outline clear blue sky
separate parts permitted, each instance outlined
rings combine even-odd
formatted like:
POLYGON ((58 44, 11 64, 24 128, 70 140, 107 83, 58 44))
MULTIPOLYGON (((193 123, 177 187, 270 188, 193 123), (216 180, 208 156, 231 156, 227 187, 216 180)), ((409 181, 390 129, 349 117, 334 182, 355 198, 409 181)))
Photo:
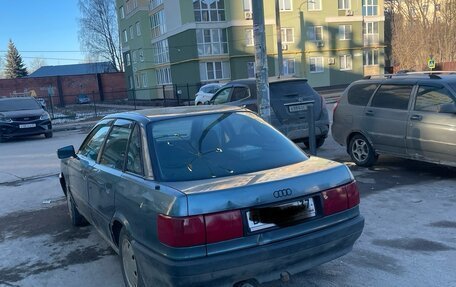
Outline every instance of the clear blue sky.
POLYGON ((83 62, 85 56, 79 51, 81 50, 78 39, 78 34, 79 26, 78 21, 79 17, 79 9, 77 4, 78 0, 0 0, 1 7, 0 12, 0 57, 4 59, 7 49, 9 39, 12 39, 23 59, 27 67, 34 58, 43 58, 47 65, 53 65, 74 64, 83 62))

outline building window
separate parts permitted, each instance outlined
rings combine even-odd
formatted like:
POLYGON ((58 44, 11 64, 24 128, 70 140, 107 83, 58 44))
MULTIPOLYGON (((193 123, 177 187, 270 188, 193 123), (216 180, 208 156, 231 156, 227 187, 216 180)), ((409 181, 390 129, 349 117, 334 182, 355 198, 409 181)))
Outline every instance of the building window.
POLYGON ((150 17, 151 28, 152 38, 154 38, 164 34, 165 33, 166 33, 165 19, 164 12, 163 10, 160 11, 154 14, 150 17))
POLYGON ((245 12, 252 12, 252 0, 243 0, 244 13, 245 12))
POLYGON ((249 28, 247 29, 245 29, 245 42, 246 46, 254 46, 254 36, 253 29, 249 28))
POLYGON ((293 43, 294 41, 294 33, 293 28, 282 28, 281 31, 282 43, 293 43))
POLYGON ((279 7, 280 11, 292 11, 292 0, 279 0, 279 7))
POLYGON ((378 50, 369 50, 364 52, 364 64, 365 66, 372 65, 378 65, 378 50))
POLYGON ((140 78, 139 74, 135 74, 135 85, 136 89, 142 88, 141 87, 140 78))
POLYGON ((193 0, 194 14, 196 22, 210 22, 225 21, 225 13, 224 0, 193 0))
POLYGON ((323 57, 310 57, 309 61, 310 63, 310 73, 320 73, 324 72, 323 61, 323 57))
POLYGON ((170 67, 166 67, 162 68, 156 69, 156 74, 157 84, 159 85, 172 84, 171 75, 170 67))
POLYGON ((308 40, 313 41, 322 41, 323 39, 323 26, 311 26, 313 27, 308 27, 308 40))
POLYGON ((228 54, 228 46, 226 33, 226 29, 197 29, 196 31, 198 51, 199 56, 215 55, 228 54))
POLYGON ((127 66, 130 66, 131 64, 130 52, 129 54, 128 51, 125 55, 125 59, 126 57, 125 61, 127 66))
POLYGON ((137 36, 141 36, 141 29, 140 22, 136 22, 135 27, 136 25, 136 34, 137 36))
POLYGON ((132 61, 133 63, 137 63, 137 50, 134 50, 132 53, 132 61))
POLYGON ((130 13, 130 12, 138 7, 138 4, 137 0, 126 0, 125 5, 126 3, 126 12, 127 14, 130 13))
POLYGON ((342 40, 349 40, 353 37, 351 37, 352 33, 352 25, 339 25, 339 39, 342 40))
POLYGON ((134 37, 134 30, 133 26, 131 26, 129 27, 130 35, 130 39, 133 39, 134 37))
POLYGON ((217 80, 228 79, 230 78, 230 71, 229 62, 225 61, 227 62, 201 62, 200 65, 200 73, 201 81, 217 80))
POLYGON ((141 73, 142 86, 143 88, 147 88, 148 86, 148 82, 147 73, 141 73))
POLYGON ((341 10, 349 10, 350 8, 350 0, 338 0, 338 9, 341 10))
POLYGON ((367 46, 380 43, 379 42, 379 27, 378 22, 365 22, 364 29, 364 45, 367 46))
POLYGON ((128 78, 129 80, 129 87, 130 89, 134 89, 134 85, 133 76, 130 75, 128 78))
POLYGON ((247 62, 247 70, 248 78, 255 78, 256 71, 256 67, 255 62, 247 62))
POLYGON ((312 0, 314 1, 310 1, 306 2, 308 3, 308 11, 321 11, 322 9, 321 0, 312 0))
POLYGON ((120 9, 120 18, 123 19, 125 18, 125 11, 123 6, 121 6, 120 9))
POLYGON ((163 4, 163 0, 151 0, 150 5, 150 9, 152 10, 159 6, 159 5, 163 4))
POLYGON ((139 60, 140 62, 144 62, 144 54, 143 49, 139 49, 138 52, 139 56, 139 60))
POLYGON ((293 59, 284 59, 283 62, 283 75, 291 75, 295 74, 295 60, 293 59))
POLYGON ((127 30, 123 30, 123 37, 124 43, 127 43, 128 39, 128 35, 127 30))
POLYGON ((352 57, 349 53, 348 55, 342 55, 339 57, 340 61, 340 70, 352 70, 352 57))
POLYGON ((364 0, 363 11, 363 15, 366 16, 374 16, 378 15, 378 0, 364 0))
POLYGON ((168 63, 169 61, 169 53, 168 40, 166 39, 152 44, 153 56, 153 60, 154 64, 159 64, 168 63))

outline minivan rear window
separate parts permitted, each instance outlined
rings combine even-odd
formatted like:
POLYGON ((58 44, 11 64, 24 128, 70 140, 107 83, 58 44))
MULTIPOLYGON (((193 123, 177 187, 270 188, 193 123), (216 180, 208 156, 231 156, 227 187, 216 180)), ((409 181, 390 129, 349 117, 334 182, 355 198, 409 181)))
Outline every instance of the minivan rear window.
POLYGON ((352 105, 362 106, 366 106, 368 103, 372 95, 378 86, 378 84, 368 83, 370 84, 358 84, 351 87, 348 92, 348 103, 352 105))

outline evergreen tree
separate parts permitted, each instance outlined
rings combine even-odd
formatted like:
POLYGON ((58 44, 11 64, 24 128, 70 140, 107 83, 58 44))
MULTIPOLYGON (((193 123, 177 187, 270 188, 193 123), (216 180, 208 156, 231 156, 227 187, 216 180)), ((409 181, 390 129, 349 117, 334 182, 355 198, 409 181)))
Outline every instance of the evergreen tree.
POLYGON ((24 64, 22 58, 11 39, 9 41, 7 54, 6 57, 5 73, 4 73, 6 78, 19 78, 24 77, 28 75, 28 73, 24 64))

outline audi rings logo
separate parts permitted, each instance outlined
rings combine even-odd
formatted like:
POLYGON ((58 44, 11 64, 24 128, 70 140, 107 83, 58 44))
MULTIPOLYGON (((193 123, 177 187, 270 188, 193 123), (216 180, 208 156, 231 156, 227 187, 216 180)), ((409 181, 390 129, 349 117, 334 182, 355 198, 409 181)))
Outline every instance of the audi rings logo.
POLYGON ((280 198, 290 196, 292 195, 292 190, 290 188, 286 188, 286 189, 277 190, 273 192, 273 196, 276 198, 280 198))

